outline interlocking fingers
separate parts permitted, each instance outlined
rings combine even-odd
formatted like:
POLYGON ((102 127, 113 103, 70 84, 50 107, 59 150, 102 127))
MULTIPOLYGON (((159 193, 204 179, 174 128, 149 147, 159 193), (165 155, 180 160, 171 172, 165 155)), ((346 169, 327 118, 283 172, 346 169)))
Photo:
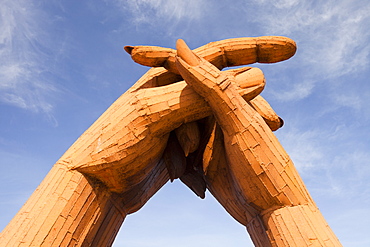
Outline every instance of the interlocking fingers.
MULTIPOLYGON (((230 66, 243 65, 256 62, 276 62, 284 60, 294 55, 296 49, 294 41, 284 37, 261 37, 257 38, 248 38, 232 39, 215 42, 210 43, 195 50, 197 54, 204 57, 219 68, 230 66)), ((178 74, 175 57, 178 51, 172 49, 152 46, 126 46, 125 49, 131 56, 134 61, 143 65, 156 67, 163 66, 169 70, 162 72, 160 68, 151 70, 138 81, 139 87, 146 87, 145 85, 159 86, 179 82, 179 77, 171 74, 178 74)), ((224 74, 230 75, 235 78, 237 90, 243 97, 247 101, 262 115, 272 130, 276 130, 282 126, 282 121, 263 98, 258 94, 263 90, 265 83, 263 74, 260 69, 247 67, 229 70, 224 74)), ((193 123, 184 123, 176 132, 180 143, 186 156, 193 152, 197 149, 188 150, 192 143, 198 143, 200 136, 193 134, 199 132, 197 125, 193 123), (180 137, 178 133, 181 128, 182 136, 187 136, 188 140, 180 137)), ((181 172, 174 176, 174 171, 182 171, 175 167, 184 167, 173 164, 168 157, 172 157, 178 160, 184 160, 180 157, 176 158, 174 152, 169 153, 171 149, 168 142, 167 148, 163 152, 171 179, 181 177, 181 172)), ((193 164, 188 164, 186 170, 191 172, 193 164)), ((191 58, 193 53, 187 53, 191 58)), ((189 183, 186 184, 194 190, 189 183)), ((193 177, 199 173, 193 173, 193 177)), ((189 181, 184 179, 183 177, 181 181, 189 181)))

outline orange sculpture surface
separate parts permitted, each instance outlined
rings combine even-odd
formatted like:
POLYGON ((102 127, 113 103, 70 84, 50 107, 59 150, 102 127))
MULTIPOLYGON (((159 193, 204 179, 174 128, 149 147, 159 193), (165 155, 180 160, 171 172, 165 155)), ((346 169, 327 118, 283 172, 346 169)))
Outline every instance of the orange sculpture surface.
POLYGON ((255 246, 265 247, 272 246, 341 246, 310 196, 292 162, 272 132, 281 127, 283 123, 267 102, 259 95, 266 84, 261 69, 247 67, 221 71, 225 67, 245 65, 253 63, 274 63, 288 59, 295 54, 296 48, 294 41, 285 37, 267 36, 265 37, 229 39, 211 43, 191 51, 183 40, 178 40, 176 50, 150 46, 125 46, 126 50, 135 62, 152 68, 112 105, 67 151, 59 160, 19 212, 0 235, 0 246, 110 246, 126 216, 138 210, 167 182, 178 178, 203 199, 207 188, 231 216, 246 227, 255 246))

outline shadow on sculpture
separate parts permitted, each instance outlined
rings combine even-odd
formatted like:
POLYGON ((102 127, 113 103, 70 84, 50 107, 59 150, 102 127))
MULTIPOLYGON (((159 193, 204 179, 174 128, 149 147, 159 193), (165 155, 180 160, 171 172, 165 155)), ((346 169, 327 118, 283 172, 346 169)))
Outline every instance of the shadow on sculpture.
POLYGON ((267 102, 259 95, 265 85, 263 73, 260 69, 247 67, 221 71, 226 67, 245 65, 256 63, 274 63, 288 59, 295 54, 296 48, 294 41, 285 37, 265 36, 267 37, 231 39, 210 43, 191 52, 183 40, 178 40, 176 50, 150 46, 130 46, 124 47, 135 62, 152 68, 115 102, 107 110, 68 150, 55 165, 27 202, 0 235, 0 246, 110 246, 126 216, 138 210, 166 183, 178 178, 200 197, 204 198, 207 188, 231 216, 246 227, 255 246, 341 246, 310 196, 292 162, 272 132, 281 127, 283 123, 267 102))

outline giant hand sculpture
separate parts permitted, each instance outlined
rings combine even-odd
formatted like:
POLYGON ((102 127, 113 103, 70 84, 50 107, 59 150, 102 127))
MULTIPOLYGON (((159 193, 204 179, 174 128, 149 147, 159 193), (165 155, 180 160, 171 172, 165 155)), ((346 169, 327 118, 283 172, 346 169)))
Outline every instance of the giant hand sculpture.
POLYGON ((225 71, 218 70, 228 66, 244 65, 257 62, 272 63, 287 59, 296 53, 293 40, 281 37, 261 37, 233 39, 210 43, 191 52, 183 41, 178 41, 177 51, 165 48, 142 46, 125 48, 136 62, 153 68, 114 103, 68 150, 55 165, 31 197, 0 235, 0 246, 110 246, 126 215, 138 210, 169 180, 179 178, 202 198, 207 188, 236 220, 246 226, 256 246, 341 246, 313 202, 289 158, 271 131, 277 129, 282 125, 282 121, 259 94, 264 89, 264 78, 260 70, 255 68, 243 68, 225 71))

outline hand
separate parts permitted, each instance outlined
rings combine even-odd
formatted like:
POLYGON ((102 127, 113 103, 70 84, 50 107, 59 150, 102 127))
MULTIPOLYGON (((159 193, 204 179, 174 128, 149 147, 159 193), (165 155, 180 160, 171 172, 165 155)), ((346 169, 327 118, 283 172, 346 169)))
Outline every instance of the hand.
POLYGON ((286 205, 295 205, 307 203, 311 199, 290 159, 259 113, 249 105, 247 101, 238 93, 234 77, 227 74, 192 52, 183 41, 179 40, 177 44, 177 54, 176 61, 178 70, 187 83, 206 100, 210 106, 222 133, 218 134, 216 125, 203 157, 207 183, 211 190, 228 211, 237 219, 245 224, 256 214, 269 209, 286 205))

